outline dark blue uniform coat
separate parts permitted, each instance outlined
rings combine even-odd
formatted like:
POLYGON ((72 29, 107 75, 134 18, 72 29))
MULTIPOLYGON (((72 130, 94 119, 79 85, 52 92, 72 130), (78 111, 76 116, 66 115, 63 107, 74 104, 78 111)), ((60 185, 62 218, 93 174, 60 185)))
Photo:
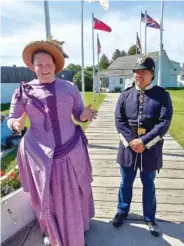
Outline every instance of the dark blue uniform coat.
POLYGON ((143 171, 152 171, 159 170, 162 166, 162 157, 163 137, 167 132, 169 128, 171 121, 173 112, 172 107, 172 103, 169 94, 162 87, 154 86, 149 86, 144 90, 142 90, 135 85, 122 92, 117 103, 115 115, 115 121, 117 130, 120 136, 120 140, 119 149, 117 157, 117 162, 121 165, 125 167, 137 166, 141 164, 143 171), (145 147, 144 153, 138 155, 129 147, 129 143, 134 139, 140 137, 145 147), (139 127, 146 129, 146 133, 144 135, 138 136, 137 131, 138 125, 139 123, 139 127))

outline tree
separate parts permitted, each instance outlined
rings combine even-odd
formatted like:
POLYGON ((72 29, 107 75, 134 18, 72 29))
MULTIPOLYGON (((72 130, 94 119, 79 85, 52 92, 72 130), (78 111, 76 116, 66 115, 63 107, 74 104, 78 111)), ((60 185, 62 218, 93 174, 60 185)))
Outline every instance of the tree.
POLYGON ((128 55, 127 54, 123 49, 121 52, 121 57, 128 55))
POLYGON ((85 69, 85 71, 93 72, 93 66, 87 66, 85 69))
POLYGON ((104 54, 103 54, 99 62, 99 69, 101 70, 106 69, 109 65, 109 61, 108 57, 104 54))
POLYGON ((116 60, 118 57, 121 57, 121 51, 118 49, 116 49, 113 54, 112 57, 112 61, 116 60))
MULTIPOLYGON (((85 69, 84 77, 85 83, 85 91, 92 91, 93 87, 93 82, 92 71, 91 71, 87 69, 85 69)), ((81 92, 82 88, 82 75, 81 71, 80 71, 76 73, 73 78, 74 83, 78 86, 78 88, 81 92)))
POLYGON ((119 49, 116 49, 113 54, 112 57, 112 61, 110 62, 112 62, 118 58, 118 57, 122 57, 127 55, 127 54, 124 50, 120 51, 119 49))
POLYGON ((136 45, 134 45, 130 47, 128 51, 128 55, 135 55, 136 53, 136 45))
POLYGON ((75 74, 80 71, 81 71, 81 66, 80 65, 76 65, 71 63, 72 64, 70 64, 65 68, 68 70, 70 70, 74 72, 74 74, 75 74))

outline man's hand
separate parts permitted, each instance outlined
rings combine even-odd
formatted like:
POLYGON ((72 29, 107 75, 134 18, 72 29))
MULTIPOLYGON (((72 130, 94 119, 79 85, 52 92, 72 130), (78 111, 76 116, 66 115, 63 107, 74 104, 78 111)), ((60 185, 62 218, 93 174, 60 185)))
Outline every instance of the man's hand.
POLYGON ((20 118, 16 119, 13 123, 12 126, 13 130, 19 133, 21 133, 21 132, 24 128, 25 127, 26 113, 23 113, 20 118))
POLYGON ((90 108, 93 106, 91 104, 86 107, 84 109, 80 116, 80 121, 84 122, 87 121, 93 121, 91 120, 96 119, 97 111, 90 108))
POLYGON ((131 141, 130 144, 129 143, 131 149, 137 153, 142 153, 144 151, 145 147, 141 140, 139 139, 135 139, 131 141))

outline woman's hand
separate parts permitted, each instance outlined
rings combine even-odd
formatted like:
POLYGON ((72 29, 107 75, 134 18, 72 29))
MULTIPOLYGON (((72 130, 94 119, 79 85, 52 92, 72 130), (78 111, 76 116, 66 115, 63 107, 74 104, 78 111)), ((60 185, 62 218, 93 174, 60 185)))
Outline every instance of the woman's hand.
POLYGON ((91 104, 86 107, 84 109, 80 116, 80 121, 82 122, 89 121, 93 121, 91 120, 96 119, 97 111, 90 108, 93 106, 91 104))
POLYGON ((21 117, 15 120, 12 125, 13 130, 19 133, 21 133, 21 132, 24 128, 25 127, 26 113, 24 112, 21 116, 21 117))

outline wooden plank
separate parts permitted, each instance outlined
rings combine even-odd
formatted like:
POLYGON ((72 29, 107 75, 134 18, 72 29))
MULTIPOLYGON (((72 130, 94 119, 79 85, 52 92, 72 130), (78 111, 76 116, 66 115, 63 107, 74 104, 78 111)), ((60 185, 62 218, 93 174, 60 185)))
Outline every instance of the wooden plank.
POLYGON ((103 135, 92 134, 92 135, 87 137, 89 142, 89 144, 106 144, 110 141, 112 142, 110 143, 118 144, 119 142, 119 136, 113 136, 112 134, 112 137, 106 136, 108 135, 103 136, 103 135))
MULTIPOLYGON (((157 194, 157 204, 165 204, 166 207, 168 204, 173 205, 182 205, 183 209, 184 207, 184 200, 181 201, 180 196, 177 197, 177 201, 175 196, 170 198, 167 196, 160 196, 160 198, 157 194)), ((117 205, 118 197, 118 196, 114 194, 109 195, 100 193, 98 194, 95 193, 93 194, 95 203, 96 204, 100 201, 108 202, 109 201, 114 201, 117 205)), ((137 194, 136 196, 134 195, 132 200, 133 204, 134 202, 139 203, 137 202, 141 203, 142 201, 142 195, 138 196, 137 194)))
MULTIPOLYGON (((158 204, 162 203, 163 204, 168 204, 166 203, 173 204, 183 204, 184 206, 184 190, 171 190, 173 189, 166 190, 158 189, 157 191, 156 189, 157 202, 158 204)), ((119 188, 98 187, 97 187, 93 187, 93 193, 94 199, 96 202, 99 201, 113 201, 117 202, 118 196, 118 192, 119 188)), ((134 188, 133 191, 133 202, 142 202, 142 189, 134 188)))
MULTIPOLYGON (((104 146, 100 147, 102 146, 99 145, 99 148, 95 148, 96 147, 91 148, 89 145, 89 153, 100 154, 98 153, 102 154, 106 154, 108 152, 111 154, 117 154, 118 150, 118 147, 104 146)), ((173 149, 163 149, 163 155, 172 156, 174 156, 178 157, 179 156, 184 157, 184 152, 183 150, 173 149)), ((98 145, 96 146, 97 147, 98 145)))
MULTIPOLYGON (((99 167, 112 169, 110 168, 117 168, 115 167, 119 168, 119 164, 117 164, 115 160, 109 160, 105 159, 101 160, 91 159, 91 161, 94 169, 96 166, 99 167)), ((176 162, 170 161, 163 161, 163 167, 160 172, 165 168, 167 169, 180 170, 184 170, 184 164, 181 160, 181 163, 180 161, 176 162)))
MULTIPOLYGON (((120 171, 118 165, 116 166, 118 167, 108 168, 98 167, 94 168, 93 166, 93 178, 94 176, 105 177, 121 177, 120 171)), ((166 169, 162 169, 159 173, 158 175, 157 173, 157 178, 163 178, 184 179, 184 168, 183 170, 179 169, 181 170, 174 169, 176 170, 166 169)), ((138 170, 137 174, 137 178, 141 177, 140 176, 140 172, 138 170)))
MULTIPOLYGON (((157 211, 156 218, 157 220, 161 220, 175 222, 182 222, 184 221, 184 217, 183 213, 179 212, 172 211, 172 212, 163 211, 159 211, 158 213, 157 211)), ((110 208, 105 207, 100 209, 98 208, 95 209, 95 217, 96 219, 100 218, 112 220, 114 216, 117 211, 116 207, 110 208)), ((127 219, 130 220, 143 220, 142 212, 141 208, 140 210, 132 210, 131 208, 130 214, 127 219)))
MULTIPOLYGON (((111 154, 111 152, 107 154, 93 154, 95 153, 90 154, 91 159, 94 160, 105 160, 103 159, 112 160, 116 160, 117 154, 111 154)), ((166 161, 180 161, 184 163, 184 156, 177 156, 167 155, 163 155, 163 160, 166 161)))
MULTIPOLYGON (((184 212, 183 208, 184 208, 183 204, 167 204, 167 207, 165 204, 159 203, 161 204, 157 204, 157 213, 161 212, 162 211, 168 212, 172 212, 174 211, 183 214, 184 217, 184 212)), ((107 210, 111 210, 111 208, 117 207, 117 201, 98 201, 95 206, 95 209, 99 209, 104 210, 102 209, 107 208, 107 210)), ((142 202, 132 202, 131 205, 131 210, 134 211, 142 211, 142 202)))
MULTIPOLYGON (((184 179, 177 179, 177 183, 175 180, 172 179, 160 178, 155 180, 157 181, 155 182, 157 190, 158 189, 170 189, 172 188, 174 190, 182 190, 184 187, 184 179)), ((120 178, 116 177, 99 177, 95 176, 94 178, 93 176, 93 186, 104 187, 114 187, 118 188, 120 183, 120 178)), ((142 187, 142 185, 140 179, 135 179, 134 186, 134 187, 138 188, 142 187)))

